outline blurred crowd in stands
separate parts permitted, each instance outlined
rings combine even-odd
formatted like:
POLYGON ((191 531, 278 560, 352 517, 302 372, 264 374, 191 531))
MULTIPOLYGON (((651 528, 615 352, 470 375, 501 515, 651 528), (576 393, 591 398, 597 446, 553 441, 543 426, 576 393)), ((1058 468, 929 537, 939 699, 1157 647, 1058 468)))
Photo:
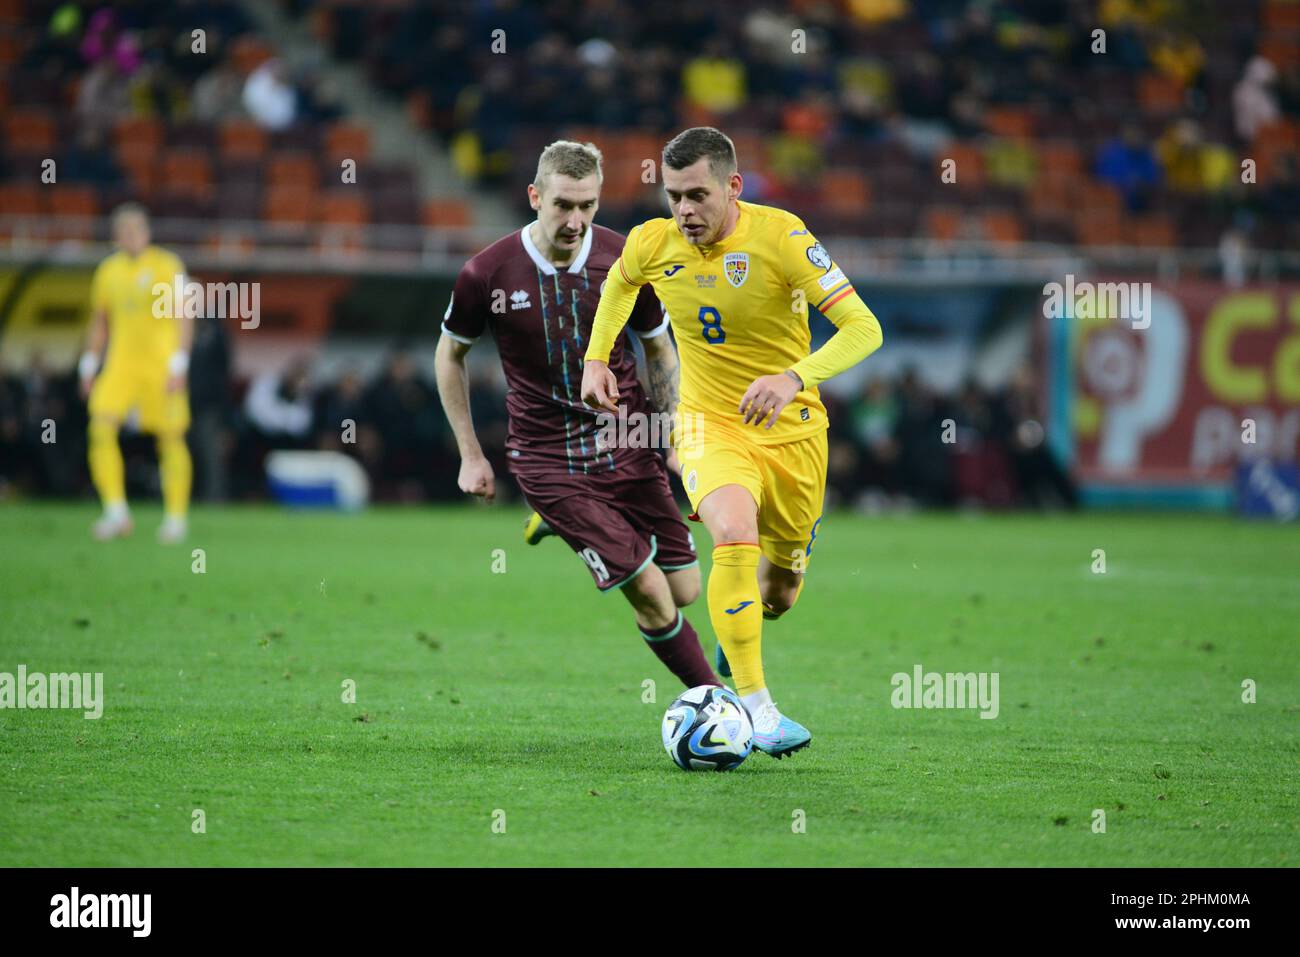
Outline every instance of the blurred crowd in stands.
POLYGON ((422 206, 412 163, 371 161, 369 130, 345 118, 338 85, 320 58, 286 62, 253 23, 239 0, 112 0, 17 0, 0 8, 0 212, 34 219, 22 234, 67 239, 89 239, 92 229, 72 227, 66 220, 94 221, 123 200, 146 203, 156 218, 207 221, 210 228, 192 232, 192 241, 253 241, 252 235, 224 228, 257 221, 283 226, 282 241, 302 241, 312 223, 356 228, 372 222, 419 224, 422 206), (55 160, 56 181, 41 180, 42 161, 55 160), (356 176, 344 184, 340 163, 354 160, 356 176), (44 226, 52 216, 65 221, 44 226))
POLYGON ((1185 3, 1180 0, 814 0, 736 5, 671 2, 482 0, 469 6, 447 0, 377 5, 340 0, 326 5, 293 2, 340 59, 362 61, 376 84, 406 98, 412 116, 442 139, 465 177, 504 186, 513 198, 530 174, 538 148, 561 130, 596 141, 609 158, 602 214, 616 229, 662 213, 658 197, 642 181, 643 165, 677 129, 700 124, 718 125, 736 138, 748 199, 795 207, 824 234, 841 230, 867 236, 1215 247, 1229 229, 1268 249, 1297 245, 1297 151, 1300 147, 1300 7, 1291 2, 1185 3), (956 160, 956 183, 937 187, 937 171, 943 158, 956 160), (1242 157, 1255 160, 1254 182, 1243 183, 1242 157))
POLYGON ((594 140, 607 157, 603 220, 618 229, 662 212, 662 197, 642 176, 668 136, 689 125, 717 124, 737 140, 748 199, 796 208, 822 235, 1115 245, 1216 247, 1227 237, 1260 249, 1299 246, 1300 6, 1289 0, 1214 3, 1167 0, 792 0, 740 4, 614 0, 386 0, 278 0, 276 7, 320 41, 319 59, 287 68, 237 0, 61 0, 14 0, 0 31, 0 178, 6 212, 93 216, 126 197, 148 201, 155 215, 291 223, 474 225, 475 205, 456 181, 422 196, 409 164, 370 164, 368 131, 344 115, 332 63, 358 66, 374 87, 404 102, 409 122, 435 136, 464 180, 499 190, 528 215, 522 194, 541 146, 562 135, 594 140), (58 189, 36 189, 31 158, 60 158, 58 189), (358 189, 339 188, 339 157, 358 160, 358 189), (937 182, 941 163, 954 160, 955 182, 937 182), (204 30, 204 52, 194 53, 195 30, 204 30), (1256 164, 1246 183, 1242 159, 1256 164))
MULTIPOLYGON (((274 449, 316 449, 342 452, 356 459, 368 473, 376 500, 410 502, 461 499, 457 484, 459 458, 433 383, 410 350, 399 346, 386 357, 379 372, 368 378, 348 364, 324 379, 304 356, 248 382, 232 382, 228 344, 218 322, 199 322, 190 370, 193 423, 188 436, 195 464, 195 499, 204 502, 266 499, 265 456, 274 449)), ((938 395, 910 370, 893 382, 878 378, 849 400, 823 394, 831 417, 829 507, 856 507, 870 511, 972 505, 987 507, 1074 507, 1073 484, 1045 445, 1038 384, 1029 370, 1021 370, 1003 388, 988 390, 970 381, 956 395, 938 395)), ((53 372, 37 357, 21 375, 0 375, 0 499, 19 496, 89 496, 85 405, 77 396, 76 372, 53 372)), ((471 410, 480 440, 499 477, 506 476, 504 382, 497 362, 470 363, 471 410)), ((129 485, 138 494, 157 494, 154 441, 127 428, 122 439, 129 485)), ((497 493, 510 499, 514 484, 503 479, 497 493)))

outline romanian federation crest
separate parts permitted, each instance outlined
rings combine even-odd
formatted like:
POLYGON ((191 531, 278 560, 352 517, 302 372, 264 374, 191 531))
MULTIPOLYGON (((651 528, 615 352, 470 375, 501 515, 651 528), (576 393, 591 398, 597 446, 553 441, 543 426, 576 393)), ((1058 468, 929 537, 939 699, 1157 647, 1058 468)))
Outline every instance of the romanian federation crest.
POLYGON ((724 258, 724 268, 727 279, 733 287, 740 287, 745 281, 749 272, 749 253, 739 252, 737 253, 728 253, 724 258))

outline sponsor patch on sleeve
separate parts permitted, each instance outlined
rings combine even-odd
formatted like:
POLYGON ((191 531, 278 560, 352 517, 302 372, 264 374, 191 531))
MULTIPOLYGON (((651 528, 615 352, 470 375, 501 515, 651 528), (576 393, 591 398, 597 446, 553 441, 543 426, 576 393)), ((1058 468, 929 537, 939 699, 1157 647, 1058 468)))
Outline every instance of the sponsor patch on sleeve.
POLYGON ((823 277, 819 279, 819 285, 823 290, 827 290, 840 283, 846 279, 842 269, 837 267, 823 277))

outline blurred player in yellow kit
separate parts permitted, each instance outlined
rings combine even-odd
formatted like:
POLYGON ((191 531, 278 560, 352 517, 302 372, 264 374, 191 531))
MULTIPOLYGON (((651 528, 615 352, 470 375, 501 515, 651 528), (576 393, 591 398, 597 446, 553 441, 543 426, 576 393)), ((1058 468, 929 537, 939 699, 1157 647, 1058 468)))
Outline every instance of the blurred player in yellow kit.
POLYGON ((607 365, 610 349, 632 310, 640 287, 649 282, 668 313, 681 358, 680 419, 674 442, 686 493, 715 542, 707 592, 711 620, 719 640, 721 673, 734 673, 736 689, 754 721, 755 747, 780 758, 809 744, 809 730, 780 713, 767 689, 761 658, 761 623, 788 611, 800 593, 821 518, 827 467, 827 417, 816 386, 859 362, 883 343, 880 325, 827 252, 797 217, 783 210, 739 201, 742 185, 732 141, 715 128, 686 129, 663 148, 662 175, 672 217, 651 220, 633 229, 604 287, 585 357, 581 398, 588 404, 614 412, 618 400, 617 383, 607 365), (808 307, 813 306, 837 326, 837 333, 811 355, 808 307))
POLYGON ((124 464, 119 444, 119 430, 132 411, 138 411, 140 428, 156 437, 165 515, 157 536, 168 544, 184 539, 193 468, 184 436, 191 420, 186 385, 194 319, 184 314, 183 297, 158 295, 154 287, 160 283, 174 291, 185 287, 184 265, 175 254, 151 244, 147 213, 137 204, 123 204, 112 215, 112 236, 118 249, 97 267, 91 283, 91 321, 86 349, 79 363, 82 396, 88 397, 90 474, 103 505, 103 515, 93 526, 93 535, 102 541, 131 534, 133 527, 125 496, 124 464))

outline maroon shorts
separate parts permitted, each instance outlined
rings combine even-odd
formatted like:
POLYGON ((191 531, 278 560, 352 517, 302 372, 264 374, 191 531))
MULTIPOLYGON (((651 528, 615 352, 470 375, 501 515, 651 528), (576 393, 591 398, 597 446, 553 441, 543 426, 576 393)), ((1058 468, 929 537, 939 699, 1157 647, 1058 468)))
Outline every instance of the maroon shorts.
POLYGON ((698 564, 694 542, 670 490, 666 467, 659 456, 648 449, 614 471, 571 475, 567 471, 515 473, 516 481, 529 504, 586 564, 598 588, 603 592, 624 585, 652 562, 668 573, 698 564))

